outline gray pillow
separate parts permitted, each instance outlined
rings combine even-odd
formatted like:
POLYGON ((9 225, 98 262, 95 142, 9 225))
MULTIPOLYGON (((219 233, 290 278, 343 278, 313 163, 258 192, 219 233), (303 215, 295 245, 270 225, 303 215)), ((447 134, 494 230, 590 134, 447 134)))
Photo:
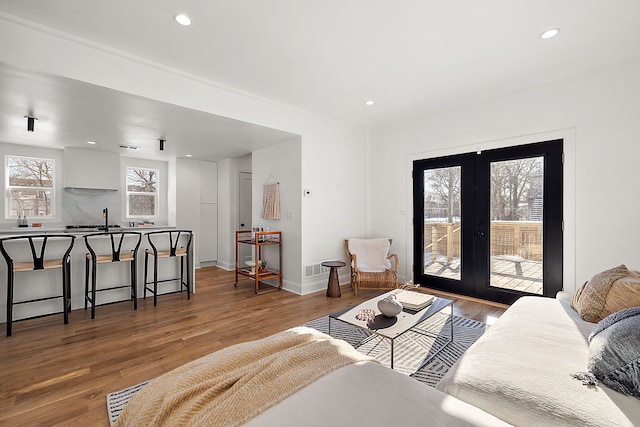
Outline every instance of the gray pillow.
POLYGON ((631 307, 612 314, 600 321, 589 336, 589 348, 588 369, 597 379, 610 388, 626 395, 630 395, 640 399, 640 307, 631 307))

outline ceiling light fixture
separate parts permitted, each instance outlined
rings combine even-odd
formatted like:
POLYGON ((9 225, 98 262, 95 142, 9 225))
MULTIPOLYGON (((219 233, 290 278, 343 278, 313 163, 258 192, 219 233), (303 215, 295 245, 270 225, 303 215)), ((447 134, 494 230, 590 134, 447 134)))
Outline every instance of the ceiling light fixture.
POLYGON ((180 25, 187 26, 191 25, 192 21, 191 20, 187 15, 182 14, 178 14, 174 16, 174 18, 180 25))
POLYGON ((192 158, 194 156, 190 154, 186 154, 185 157, 190 158, 192 158))
POLYGON ((98 144, 94 141, 87 141, 87 144, 94 145, 98 144))
POLYGON ((163 151, 164 150, 164 146, 165 140, 163 139, 159 139, 159 147, 160 151, 163 151))
POLYGON ((560 31, 559 28, 551 28, 541 33, 540 38, 544 39, 548 39, 553 37, 557 35, 559 32, 560 31))
POLYGON ((370 106, 374 105, 374 101, 372 100, 367 100, 366 102, 365 100, 365 104, 366 106, 370 106))
POLYGON ((124 145, 119 145, 120 148, 131 150, 138 150, 139 148, 138 146, 128 145, 122 144, 124 145))
POLYGON ((36 118, 31 116, 25 116, 23 117, 27 119, 27 131, 30 132, 34 132, 34 129, 35 121, 39 119, 36 118))

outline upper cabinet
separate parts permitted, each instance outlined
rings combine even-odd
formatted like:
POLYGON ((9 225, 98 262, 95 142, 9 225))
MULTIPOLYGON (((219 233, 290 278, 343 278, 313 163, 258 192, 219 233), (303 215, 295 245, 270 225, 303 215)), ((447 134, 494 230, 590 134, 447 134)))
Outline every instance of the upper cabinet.
POLYGON ((205 161, 200 161, 199 166, 200 199, 200 203, 217 203, 217 179, 218 181, 217 172, 217 163, 205 161))
POLYGON ((71 188, 99 189, 110 190, 118 190, 120 185, 120 156, 116 153, 85 149, 75 148, 64 148, 64 188, 71 188))

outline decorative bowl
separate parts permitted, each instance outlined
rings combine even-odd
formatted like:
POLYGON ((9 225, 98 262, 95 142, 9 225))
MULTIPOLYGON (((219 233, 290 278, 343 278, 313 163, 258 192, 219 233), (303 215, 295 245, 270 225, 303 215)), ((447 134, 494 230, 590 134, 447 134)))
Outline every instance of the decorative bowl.
POLYGON ((397 316, 401 311, 402 313, 403 308, 402 304, 398 301, 395 294, 392 294, 381 300, 377 303, 378 308, 383 315, 387 317, 393 317, 397 316))

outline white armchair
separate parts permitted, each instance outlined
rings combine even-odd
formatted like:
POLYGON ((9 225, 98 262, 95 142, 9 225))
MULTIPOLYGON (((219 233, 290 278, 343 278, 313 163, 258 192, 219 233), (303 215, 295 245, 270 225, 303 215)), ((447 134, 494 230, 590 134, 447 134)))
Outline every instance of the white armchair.
POLYGON ((351 284, 354 289, 356 297, 359 289, 395 289, 399 286, 397 282, 398 258, 397 254, 390 254, 391 239, 378 238, 380 239, 349 239, 345 240, 345 245, 349 256, 351 269, 351 284), (393 258, 394 263, 390 262, 393 258))

